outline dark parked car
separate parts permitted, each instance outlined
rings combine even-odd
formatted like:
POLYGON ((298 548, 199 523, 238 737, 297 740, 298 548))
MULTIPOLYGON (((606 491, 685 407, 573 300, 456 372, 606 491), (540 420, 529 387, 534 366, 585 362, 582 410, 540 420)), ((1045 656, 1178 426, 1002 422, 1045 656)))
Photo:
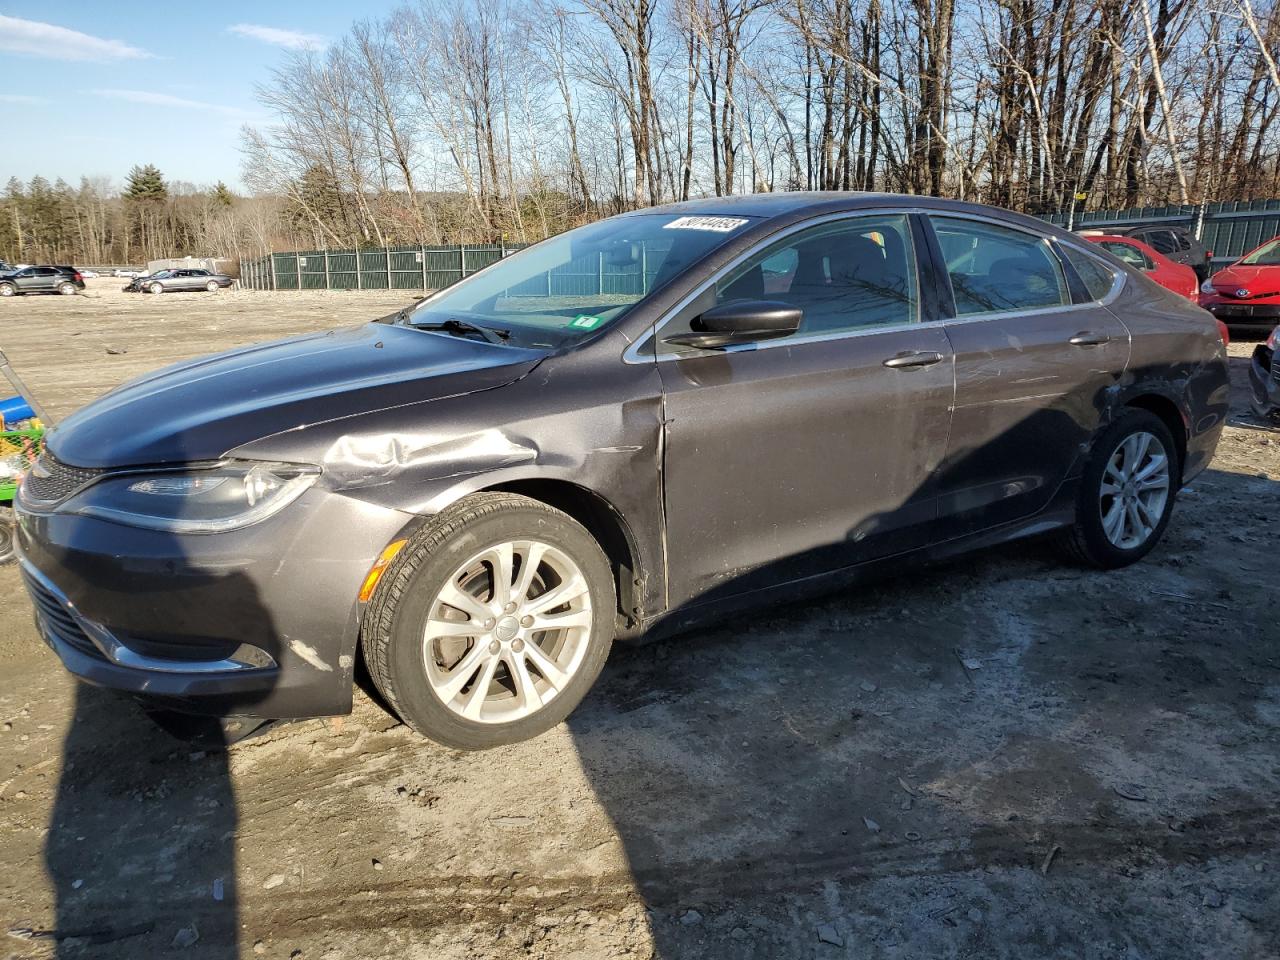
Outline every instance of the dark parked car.
POLYGON ((147 292, 156 294, 165 292, 205 290, 215 293, 218 289, 230 287, 234 281, 231 277, 201 269, 175 269, 158 271, 153 274, 138 277, 122 288, 124 292, 147 292))
POLYGON ((415 729, 446 744, 476 749, 536 735, 565 717, 593 684, 614 639, 680 629, 730 610, 848 583, 891 564, 950 555, 1030 535, 1056 533, 1075 558, 1106 569, 1137 561, 1161 539, 1179 487, 1210 463, 1228 406, 1225 352, 1212 317, 1083 240, 1034 219, 977 205, 893 195, 785 193, 692 202, 630 213, 577 229, 515 254, 382 323, 302 336, 174 366, 116 389, 54 428, 17 501, 19 553, 44 637, 74 675, 188 710, 259 717, 303 717, 348 712, 357 654, 388 702, 415 729))
POLYGON ((1207 279, 1212 271, 1211 261, 1214 254, 1189 231, 1182 227, 1161 225, 1143 225, 1110 231, 1120 235, 1133 237, 1145 243, 1173 262, 1188 265, 1194 270, 1199 281, 1207 279))
POLYGON ((1276 420, 1280 420, 1280 326, 1271 331, 1266 341, 1255 348, 1251 361, 1250 381, 1254 411, 1259 417, 1276 420))
POLYGON ((26 267, 17 270, 0 273, 0 296, 11 296, 30 293, 55 293, 69 295, 85 290, 83 275, 72 266, 53 266, 43 265, 26 267))

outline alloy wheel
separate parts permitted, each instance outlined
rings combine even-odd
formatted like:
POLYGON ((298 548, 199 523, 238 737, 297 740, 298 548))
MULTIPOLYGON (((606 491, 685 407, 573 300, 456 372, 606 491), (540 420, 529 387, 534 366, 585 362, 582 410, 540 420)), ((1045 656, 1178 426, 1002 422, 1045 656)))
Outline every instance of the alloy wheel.
POLYGON ((577 564, 562 550, 540 541, 522 540, 499 543, 473 556, 453 573, 431 604, 423 638, 423 661, 431 690, 450 711, 467 720, 485 723, 509 723, 532 715, 557 696, 578 672, 590 644, 593 616, 588 582, 577 564))
POLYGON ((1099 509, 1104 533, 1113 546, 1126 550, 1140 548, 1151 537, 1163 518, 1170 494, 1171 479, 1170 458, 1161 439, 1149 432, 1137 431, 1124 438, 1111 455, 1103 474, 1099 498, 1099 509))

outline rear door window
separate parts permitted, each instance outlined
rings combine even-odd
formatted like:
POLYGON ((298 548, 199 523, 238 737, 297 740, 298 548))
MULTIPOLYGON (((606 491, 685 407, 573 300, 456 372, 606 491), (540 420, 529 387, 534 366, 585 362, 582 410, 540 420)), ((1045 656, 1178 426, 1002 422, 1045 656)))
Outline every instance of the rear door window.
POLYGON ((1178 241, 1170 230, 1155 230, 1146 234, 1146 242, 1159 253, 1166 255, 1178 252, 1178 241))
POLYGON ((1154 261, 1139 247, 1119 241, 1103 241, 1098 245, 1116 257, 1140 270, 1147 271, 1155 268, 1154 261))
POLYGON ((957 316, 961 317, 993 313, 1051 308, 1071 304, 1071 299, 1061 266, 1044 238, 1025 232, 979 221, 941 216, 931 216, 951 284, 957 316))

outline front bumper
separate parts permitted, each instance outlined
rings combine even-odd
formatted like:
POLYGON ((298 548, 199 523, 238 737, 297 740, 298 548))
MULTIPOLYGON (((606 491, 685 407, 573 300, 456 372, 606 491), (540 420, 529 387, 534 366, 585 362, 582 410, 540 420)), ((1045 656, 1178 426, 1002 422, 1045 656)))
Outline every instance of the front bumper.
POLYGON ((217 715, 281 719, 349 713, 360 610, 357 597, 362 581, 383 548, 412 518, 405 514, 315 488, 272 518, 240 530, 214 535, 179 535, 136 528, 82 516, 31 513, 16 504, 18 550, 40 633, 71 673, 86 682, 140 695, 171 709, 217 715))
POLYGON ((1250 386, 1254 408, 1259 415, 1268 415, 1280 409, 1280 365, 1276 364, 1273 351, 1263 344, 1256 347, 1251 359, 1249 374, 1250 386))
POLYGON ((1280 303, 1252 303, 1240 301, 1204 298, 1201 302, 1201 306, 1210 312, 1218 319, 1230 325, 1254 325, 1271 327, 1280 322, 1280 303))

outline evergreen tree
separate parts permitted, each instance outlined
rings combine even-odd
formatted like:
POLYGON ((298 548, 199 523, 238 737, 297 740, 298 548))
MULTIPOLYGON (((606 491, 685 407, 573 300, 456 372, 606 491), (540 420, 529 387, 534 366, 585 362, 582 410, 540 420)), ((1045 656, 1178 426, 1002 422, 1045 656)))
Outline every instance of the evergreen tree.
POLYGON ((210 198, 215 206, 222 208, 229 208, 233 206, 235 198, 234 194, 230 190, 222 181, 218 181, 210 194, 210 198))
POLYGON ((127 200, 136 202, 147 201, 164 201, 168 195, 168 190, 160 170, 152 164, 141 166, 135 165, 129 173, 124 195, 127 200))

